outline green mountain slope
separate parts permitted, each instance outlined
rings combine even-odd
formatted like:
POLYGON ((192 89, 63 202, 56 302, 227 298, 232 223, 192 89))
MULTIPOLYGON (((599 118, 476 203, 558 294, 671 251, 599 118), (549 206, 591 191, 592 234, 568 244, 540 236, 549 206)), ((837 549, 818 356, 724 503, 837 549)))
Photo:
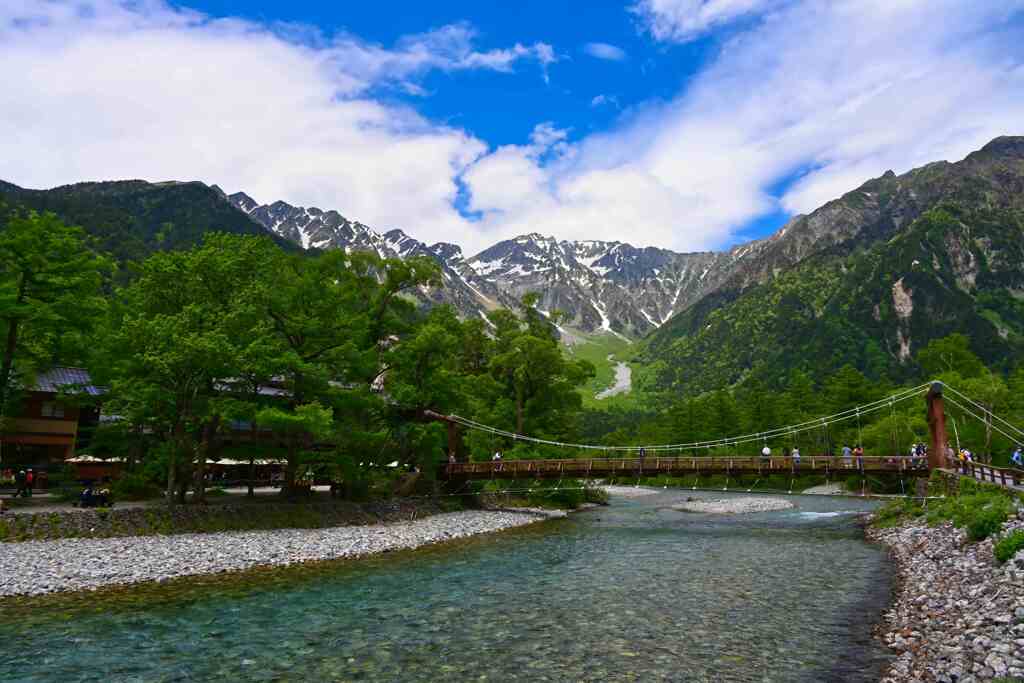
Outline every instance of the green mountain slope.
POLYGON ((849 362, 871 376, 907 377, 916 374, 912 356, 931 340, 957 331, 970 335, 975 352, 992 365, 1008 365, 1024 358, 1024 138, 999 138, 959 163, 935 163, 900 176, 886 174, 805 217, 798 217, 777 235, 760 244, 759 257, 741 263, 725 284, 665 325, 647 340, 641 357, 655 365, 658 386, 695 394, 737 382, 758 365, 767 377, 783 377, 796 367, 821 377, 849 362))
MULTIPOLYGON (((219 190, 197 182, 150 183, 134 180, 124 181, 79 183, 46 190, 29 190, 0 180, 0 204, 56 213, 66 223, 80 225, 95 239, 99 248, 123 260, 139 260, 157 250, 186 248, 200 242, 204 233, 214 231, 242 234, 268 235, 267 230, 230 204, 219 190)), ((279 238, 274 238, 284 246, 292 247, 279 238)))

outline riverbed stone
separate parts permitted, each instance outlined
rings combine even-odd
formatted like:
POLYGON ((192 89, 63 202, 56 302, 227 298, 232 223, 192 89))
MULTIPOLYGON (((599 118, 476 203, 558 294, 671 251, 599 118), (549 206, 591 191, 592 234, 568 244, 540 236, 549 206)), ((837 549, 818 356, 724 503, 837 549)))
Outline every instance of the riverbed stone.
POLYGON ((312 529, 281 529, 264 531, 142 536, 0 543, 0 596, 35 595, 59 591, 93 590, 101 587, 149 581, 161 582, 180 577, 329 560, 346 559, 421 546, 516 527, 559 516, 565 512, 525 509, 468 511, 439 514, 416 520, 369 526, 352 526, 312 529))
MULTIPOLYGON (((882 642, 900 653, 885 672, 882 680, 886 683, 905 683, 920 681, 989 681, 1000 678, 1021 676, 1024 671, 1024 626, 1021 622, 1024 605, 1024 586, 1009 572, 995 562, 993 552, 995 538, 976 543, 968 543, 964 532, 948 524, 932 527, 914 523, 893 529, 869 529, 868 536, 889 548, 897 566, 898 586, 892 607, 884 613, 878 635, 882 642)), ((1005 523, 1002 534, 1024 527, 1020 518, 1005 523)))

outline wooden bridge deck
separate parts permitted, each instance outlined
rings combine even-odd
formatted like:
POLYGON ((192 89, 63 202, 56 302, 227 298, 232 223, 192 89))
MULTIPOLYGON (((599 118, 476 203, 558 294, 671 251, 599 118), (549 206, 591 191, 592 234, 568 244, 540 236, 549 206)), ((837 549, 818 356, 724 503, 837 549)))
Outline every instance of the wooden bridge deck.
POLYGON ((702 474, 757 474, 765 476, 773 474, 853 474, 861 472, 877 475, 922 474, 927 472, 927 462, 923 459, 913 460, 908 457, 864 456, 860 464, 855 457, 848 462, 841 457, 815 456, 802 456, 798 464, 790 457, 648 457, 642 458, 591 458, 548 460, 509 460, 448 463, 442 466, 440 474, 441 479, 475 480, 536 478, 547 479, 569 478, 588 479, 622 476, 692 476, 702 474))

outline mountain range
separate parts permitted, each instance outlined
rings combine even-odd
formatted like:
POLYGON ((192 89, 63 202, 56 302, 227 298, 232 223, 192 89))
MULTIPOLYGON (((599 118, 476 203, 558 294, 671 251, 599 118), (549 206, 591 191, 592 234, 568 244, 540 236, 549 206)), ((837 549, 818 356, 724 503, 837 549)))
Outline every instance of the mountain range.
POLYGON ((681 253, 650 247, 641 249, 622 242, 562 241, 534 233, 502 241, 467 259, 459 245, 447 243, 426 244, 397 229, 382 233, 331 210, 293 206, 282 201, 261 205, 243 192, 227 195, 229 202, 272 233, 307 249, 366 249, 385 257, 428 256, 441 263, 445 287, 431 294, 432 299, 453 304, 464 316, 477 316, 497 307, 513 307, 526 292, 539 292, 542 311, 558 310, 564 312, 563 333, 602 331, 636 338, 660 326, 715 285, 726 266, 744 255, 743 249, 727 253, 681 253))
POLYGON ((874 375, 912 372, 914 352, 933 338, 955 331, 969 332, 976 351, 988 362, 1010 363, 1024 356, 1024 138, 1000 137, 958 162, 936 162, 900 175, 888 171, 809 214, 794 217, 773 235, 719 252, 684 253, 617 242, 559 240, 534 233, 504 240, 468 258, 456 243, 423 243, 398 228, 382 233, 335 210, 294 206, 282 201, 262 205, 243 192, 231 194, 199 182, 147 183, 139 180, 76 184, 47 190, 28 190, 0 181, 0 203, 53 212, 88 229, 100 247, 123 259, 138 259, 157 249, 187 248, 209 230, 270 235, 284 248, 298 250, 371 250, 384 257, 428 256, 441 264, 444 287, 419 293, 425 304, 450 303, 465 317, 478 317, 497 307, 513 307, 525 292, 538 292, 542 311, 563 310, 563 336, 604 332, 642 341, 637 356, 653 368, 656 386, 694 392, 730 384, 762 366, 782 372, 797 366, 818 374, 848 362, 874 375))

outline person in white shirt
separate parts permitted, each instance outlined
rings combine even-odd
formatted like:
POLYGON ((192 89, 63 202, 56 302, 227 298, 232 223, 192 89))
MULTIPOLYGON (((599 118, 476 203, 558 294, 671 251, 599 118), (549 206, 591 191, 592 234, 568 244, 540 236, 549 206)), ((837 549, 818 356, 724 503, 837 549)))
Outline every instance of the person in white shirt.
POLYGON ((792 461, 794 465, 799 465, 801 455, 798 447, 794 447, 792 453, 791 452, 792 461))

